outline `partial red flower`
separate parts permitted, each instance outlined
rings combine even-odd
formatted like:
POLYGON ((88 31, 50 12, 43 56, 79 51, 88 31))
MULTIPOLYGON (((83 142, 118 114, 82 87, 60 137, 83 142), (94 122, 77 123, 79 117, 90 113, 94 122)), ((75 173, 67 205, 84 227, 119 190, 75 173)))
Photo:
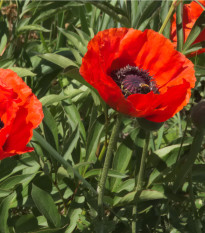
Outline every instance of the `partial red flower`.
POLYGON ((43 116, 42 106, 40 102, 23 80, 14 72, 8 69, 0 69, 0 160, 13 155, 20 154, 33 151, 33 147, 25 147, 31 139, 33 134, 33 129, 37 127, 41 123, 43 116))
MULTIPOLYGON (((196 21, 199 17, 203 11, 203 9, 201 5, 195 1, 193 1, 189 4, 184 4, 183 9, 183 26, 184 38, 184 42, 186 41, 196 21)), ((173 18, 171 28, 171 37, 170 37, 176 48, 177 44, 177 40, 176 25, 176 12, 173 16, 173 18)), ((199 35, 196 39, 193 44, 194 44, 205 41, 205 28, 199 35)), ((190 54, 188 55, 190 56, 197 55, 195 54, 200 54, 205 52, 205 48, 202 48, 197 51, 190 54)), ((205 1, 203 0, 197 0, 202 4, 205 8, 205 1)))
POLYGON ((162 35, 152 30, 146 30, 143 32, 138 30, 123 28, 112 28, 98 33, 89 43, 87 52, 82 60, 82 64, 80 69, 80 73, 86 81, 96 88, 100 95, 109 106, 122 113, 135 117, 142 117, 155 122, 162 122, 172 117, 186 105, 190 99, 191 91, 195 84, 196 78, 195 79, 193 64, 182 54, 175 50, 173 44, 162 35))

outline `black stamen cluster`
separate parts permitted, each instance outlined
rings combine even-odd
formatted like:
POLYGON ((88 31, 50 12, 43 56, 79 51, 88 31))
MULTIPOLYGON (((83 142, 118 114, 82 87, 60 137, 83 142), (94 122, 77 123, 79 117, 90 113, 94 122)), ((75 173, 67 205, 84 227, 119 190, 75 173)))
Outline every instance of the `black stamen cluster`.
POLYGON ((138 94, 136 93, 142 94, 146 94, 152 91, 155 93, 159 93, 155 82, 152 76, 150 76, 148 71, 140 69, 136 67, 128 65, 127 66, 118 70, 115 70, 111 72, 111 76, 112 78, 121 89, 124 96, 127 97, 132 94, 138 94))

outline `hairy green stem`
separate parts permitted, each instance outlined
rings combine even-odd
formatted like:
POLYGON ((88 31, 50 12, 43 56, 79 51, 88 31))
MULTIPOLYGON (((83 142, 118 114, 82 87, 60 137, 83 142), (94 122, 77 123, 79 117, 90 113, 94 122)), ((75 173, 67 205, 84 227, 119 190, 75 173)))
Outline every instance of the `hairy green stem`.
POLYGON ((173 0, 173 1, 170 8, 168 13, 159 31, 159 33, 162 33, 164 30, 170 18, 171 17, 174 10, 178 1, 179 0, 173 0))
POLYGON ((116 143, 119 133, 120 125, 121 121, 121 117, 122 116, 118 115, 117 119, 113 128, 108 147, 105 159, 104 164, 101 175, 100 180, 98 187, 98 210, 99 210, 98 214, 99 220, 102 222, 100 232, 103 233, 104 231, 103 227, 104 213, 103 200, 105 184, 107 177, 108 171, 112 157, 113 151, 116 145, 116 143))
POLYGON ((135 173, 135 185, 136 183, 135 190, 136 194, 135 195, 134 203, 135 203, 133 207, 133 214, 132 229, 132 233, 136 233, 137 231, 137 225, 136 227, 137 219, 137 205, 138 199, 142 190, 143 186, 143 177, 145 168, 145 164, 148 151, 149 146, 150 132, 151 131, 146 130, 145 142, 144 145, 141 160, 139 172, 137 177, 135 173))
POLYGON ((182 22, 183 14, 183 4, 182 2, 178 5, 176 13, 176 17, 177 33, 177 50, 181 52, 183 47, 183 42, 184 38, 183 33, 183 20, 182 22))

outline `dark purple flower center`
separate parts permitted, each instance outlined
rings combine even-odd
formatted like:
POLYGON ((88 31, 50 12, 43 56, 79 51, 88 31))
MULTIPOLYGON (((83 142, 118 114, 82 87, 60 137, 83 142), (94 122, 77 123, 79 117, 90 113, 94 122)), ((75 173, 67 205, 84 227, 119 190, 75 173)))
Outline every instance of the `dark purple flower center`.
POLYGON ((0 120, 0 128, 1 130, 4 126, 4 123, 0 120))
POLYGON ((111 72, 111 76, 112 78, 115 82, 121 89, 124 96, 127 97, 130 95, 135 94, 146 94, 152 91, 155 93, 159 93, 156 83, 153 78, 153 77, 149 75, 149 72, 138 68, 133 66, 127 65, 127 66, 118 70, 115 70, 111 72))

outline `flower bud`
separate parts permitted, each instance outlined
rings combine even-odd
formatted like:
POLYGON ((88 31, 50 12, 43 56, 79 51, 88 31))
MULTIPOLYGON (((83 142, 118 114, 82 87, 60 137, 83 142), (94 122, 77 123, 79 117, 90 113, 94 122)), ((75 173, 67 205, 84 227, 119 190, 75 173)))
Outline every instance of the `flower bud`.
POLYGON ((148 120, 144 118, 138 118, 139 125, 144 129, 147 130, 152 131, 159 130, 163 124, 165 122, 159 122, 161 123, 155 122, 153 122, 148 120))
POLYGON ((200 130, 201 129, 205 129, 205 100, 202 100, 193 107, 191 113, 191 117, 192 121, 196 127, 200 130))

